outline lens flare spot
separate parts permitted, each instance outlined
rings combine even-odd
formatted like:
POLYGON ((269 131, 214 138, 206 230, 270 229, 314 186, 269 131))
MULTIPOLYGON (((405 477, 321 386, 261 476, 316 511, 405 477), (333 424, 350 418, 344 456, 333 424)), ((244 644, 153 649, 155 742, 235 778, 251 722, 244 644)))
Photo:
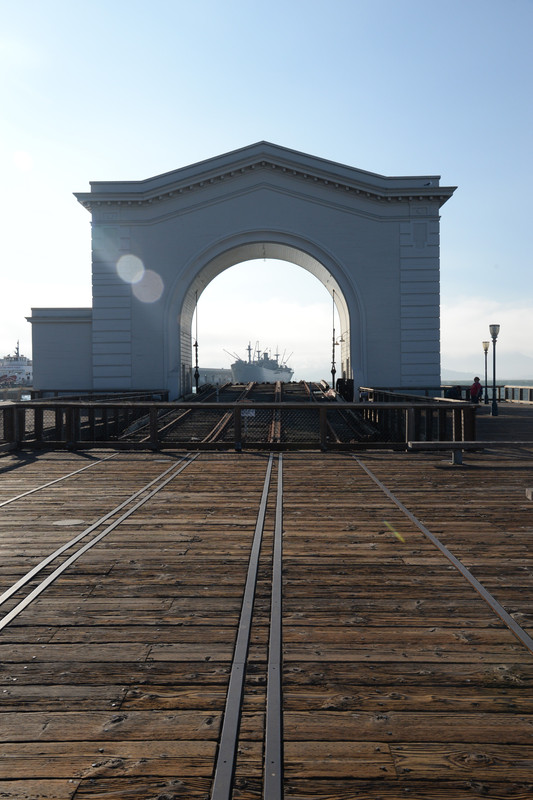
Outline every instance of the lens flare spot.
POLYGON ((142 280, 145 270, 142 260, 138 257, 132 254, 128 254, 120 257, 118 260, 116 268, 119 276, 125 283, 135 284, 142 280))
POLYGON ((145 303, 153 303, 158 301, 162 296, 164 289, 164 284, 160 275, 152 270, 146 270, 141 279, 132 288, 133 293, 138 300, 145 303))
POLYGON ((403 536, 397 531, 395 529, 390 523, 384 520, 384 523, 397 539, 403 543, 405 543, 405 540, 403 536))

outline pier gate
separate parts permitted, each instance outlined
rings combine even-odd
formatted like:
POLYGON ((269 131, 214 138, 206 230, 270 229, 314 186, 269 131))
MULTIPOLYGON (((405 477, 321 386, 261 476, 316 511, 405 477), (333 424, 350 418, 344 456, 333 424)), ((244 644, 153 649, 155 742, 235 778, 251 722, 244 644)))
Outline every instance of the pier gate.
POLYGON ((339 377, 353 378, 356 385, 405 387, 440 385, 439 310, 439 209, 452 195, 455 187, 442 187, 438 176, 386 177, 263 142, 145 180, 91 183, 91 191, 75 195, 92 216, 92 309, 32 308, 35 388, 45 390, 100 390, 165 389, 173 399, 189 391, 192 384, 192 349, 191 326, 196 300, 208 284, 225 269, 244 261, 269 258, 289 261, 313 273, 331 293, 339 313, 342 337, 339 377))

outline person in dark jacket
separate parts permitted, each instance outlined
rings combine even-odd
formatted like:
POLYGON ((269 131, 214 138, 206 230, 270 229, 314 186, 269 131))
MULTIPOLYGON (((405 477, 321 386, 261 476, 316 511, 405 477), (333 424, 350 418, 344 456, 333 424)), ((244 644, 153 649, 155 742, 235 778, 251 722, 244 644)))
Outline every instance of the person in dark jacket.
POLYGON ((479 377, 475 377, 472 385, 470 388, 470 396, 471 402, 479 403, 482 397, 483 391, 481 383, 479 377))
POLYGON ((456 399, 461 399, 462 395, 461 389, 460 385, 455 385, 448 388, 445 393, 445 398, 456 399))

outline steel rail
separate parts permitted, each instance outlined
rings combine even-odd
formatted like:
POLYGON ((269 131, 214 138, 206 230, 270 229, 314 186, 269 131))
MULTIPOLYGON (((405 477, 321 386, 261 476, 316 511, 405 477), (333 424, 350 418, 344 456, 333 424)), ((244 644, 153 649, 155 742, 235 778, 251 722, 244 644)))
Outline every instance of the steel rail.
POLYGON ((418 529, 427 537, 452 564, 476 591, 509 629, 532 654, 533 652, 533 640, 524 629, 520 626, 494 597, 471 573, 455 555, 433 534, 417 518, 377 477, 359 458, 353 456, 356 462, 379 487, 397 506, 418 529))
MULTIPOLYGON (((273 443, 280 442, 281 438, 281 414, 280 410, 274 409, 272 412, 272 418, 269 427, 268 439, 269 443, 273 443)), ((274 398, 275 402, 281 404, 282 398, 282 385, 280 381, 277 381, 275 385, 275 391, 274 398)))
MULTIPOLYGON (((180 418, 190 413, 191 409, 183 410, 177 417, 175 412, 170 411, 157 418, 159 422, 163 422, 169 418, 171 420, 158 429, 158 433, 161 434, 169 429, 178 422, 180 418)), ((150 423, 145 423, 141 426, 132 432, 137 433, 142 433, 150 428, 150 423)), ((139 441, 144 443, 150 441, 150 435, 142 437, 139 441)), ((122 433, 118 440, 124 440, 130 434, 126 433, 122 433)))
POLYGON ((328 428, 336 443, 340 443, 344 440, 338 433, 335 427, 336 424, 335 417, 340 418, 346 429, 347 427, 352 435, 352 442, 354 436, 358 442, 372 441, 371 437, 376 437, 376 429, 372 430, 371 426, 366 423, 361 419, 355 416, 353 411, 344 409, 341 404, 338 408, 334 408, 330 416, 334 417, 333 422, 328 418, 328 428))
POLYGON ((278 465, 276 509, 273 554, 270 627, 267 674, 264 771, 263 786, 263 796, 269 800, 282 800, 283 794, 283 722, 282 683, 282 562, 283 550, 282 546, 283 528, 283 456, 279 455, 278 465))
POLYGON ((336 443, 340 443, 341 439, 330 421, 328 419, 327 424, 327 428, 331 436, 335 442, 336 443))
POLYGON ((98 464, 116 457, 118 453, 113 453, 113 454, 100 459, 79 469, 44 484, 33 489, 24 492, 10 499, 0 502, 0 508, 22 498, 36 492, 76 475, 98 464))
MULTIPOLYGON (((158 485, 132 507, 69 557, 49 575, 9 612, 0 621, 0 632, 5 627, 17 616, 69 567, 85 553, 110 533, 160 491, 198 457, 200 453, 196 453, 189 458, 190 454, 185 457, 187 462, 178 467, 175 463, 152 481, 107 515, 106 519, 112 516, 143 493, 157 482, 164 478, 163 482, 158 485), (168 472, 172 473, 167 478, 168 472)), ((56 551, 14 585, 19 588, 26 583, 56 557, 56 551)), ((88 529, 62 548, 62 552, 75 541, 78 541, 89 533, 88 529)), ((90 527, 92 531, 102 523, 102 519, 90 527)), ((14 592, 14 586, 8 590, 10 597, 14 592)), ((2 597, 2 603, 6 598, 7 591, 2 597)))
MULTIPOLYGON (((170 418, 158 431, 159 436, 169 433, 175 427, 187 416, 191 414, 194 409, 189 408, 176 415, 176 412, 171 410, 160 418, 160 422, 166 420, 170 417, 170 418)), ((204 392, 197 402, 200 403, 210 401, 216 394, 216 390, 204 392)), ((147 423, 137 430, 142 431, 150 427, 149 423, 147 423)), ((150 440, 150 435, 144 437, 139 441, 146 442, 150 440)), ((124 434, 120 438, 124 438, 124 434)))
POLYGON ((273 454, 270 454, 263 486, 263 490, 252 543, 237 635, 229 681, 220 739, 216 761, 214 777, 211 793, 211 800, 230 800, 233 793, 233 783, 242 709, 245 676, 258 571, 259 562, 273 462, 273 454))
POLYGON ((50 554, 38 564, 30 570, 8 589, 4 591, 0 597, 0 606, 41 571, 63 553, 72 547, 78 542, 87 536, 145 492, 149 490, 153 485, 167 474, 185 459, 192 455, 189 453, 161 473, 155 478, 124 501, 72 539, 50 554))
MULTIPOLYGON (((221 436, 233 419, 233 413, 229 410, 221 417, 206 436, 202 439, 202 443, 212 443, 217 441, 221 436)), ((250 382, 238 397, 236 402, 244 401, 249 395, 255 384, 254 382, 250 382)))

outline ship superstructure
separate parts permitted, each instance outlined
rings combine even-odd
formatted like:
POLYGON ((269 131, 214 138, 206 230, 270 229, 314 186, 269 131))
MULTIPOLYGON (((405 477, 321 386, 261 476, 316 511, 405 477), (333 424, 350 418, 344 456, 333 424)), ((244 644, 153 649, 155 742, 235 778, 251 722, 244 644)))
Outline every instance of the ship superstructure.
POLYGON ((9 354, 0 359, 0 385, 14 385, 27 384, 31 383, 33 377, 32 360, 20 353, 19 341, 17 341, 17 345, 13 355, 9 354))
POLYGON ((242 383, 257 382, 261 383, 290 382, 295 371, 287 365, 287 360, 283 357, 280 361, 280 355, 277 351, 272 358, 267 350, 262 350, 257 342, 253 349, 250 342, 247 348, 248 356, 247 361, 236 356, 237 360, 231 364, 232 379, 234 383, 242 383))

